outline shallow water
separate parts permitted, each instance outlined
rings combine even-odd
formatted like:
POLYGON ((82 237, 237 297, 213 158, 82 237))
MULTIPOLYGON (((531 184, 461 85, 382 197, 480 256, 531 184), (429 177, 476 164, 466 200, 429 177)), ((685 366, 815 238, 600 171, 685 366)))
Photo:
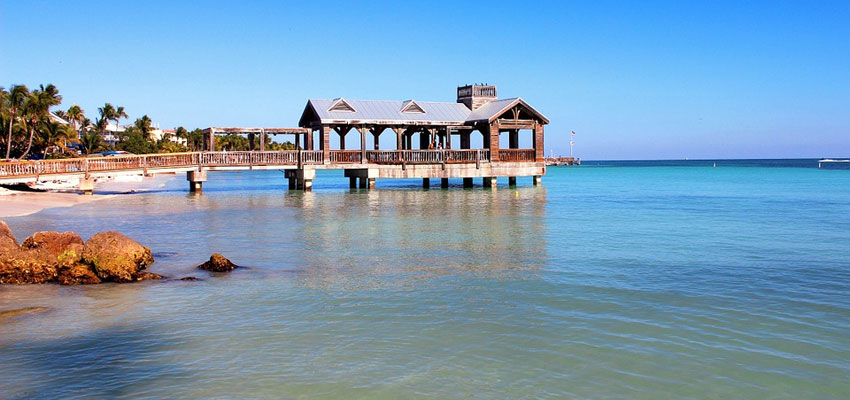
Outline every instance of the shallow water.
POLYGON ((75 230, 85 238, 101 230, 116 229, 152 248, 157 261, 149 270, 172 277, 198 276, 202 282, 171 281, 87 286, 0 286, 0 310, 47 306, 47 312, 25 314, 0 321, 0 398, 653 398, 850 398, 850 171, 744 166, 631 166, 609 165, 549 168, 542 187, 532 187, 527 177, 513 190, 502 181, 497 191, 461 188, 421 190, 419 181, 378 181, 378 191, 349 191, 341 173, 320 173, 312 193, 288 193, 281 171, 211 173, 202 196, 189 195, 181 176, 156 193, 117 196, 107 200, 6 220, 20 239, 38 230, 75 230), (193 267, 216 251, 249 268, 214 276, 193 267))

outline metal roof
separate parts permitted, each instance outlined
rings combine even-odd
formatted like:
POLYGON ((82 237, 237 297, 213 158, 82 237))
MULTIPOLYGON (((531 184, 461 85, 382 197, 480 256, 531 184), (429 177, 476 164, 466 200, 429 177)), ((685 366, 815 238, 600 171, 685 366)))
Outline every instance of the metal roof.
POLYGON ((474 111, 473 110, 467 118, 466 122, 477 122, 490 121, 494 118, 500 115, 517 104, 521 104, 529 111, 542 119, 544 123, 549 123, 549 120, 541 113, 532 107, 521 98, 517 98, 519 97, 492 101, 483 105, 474 111))
POLYGON ((510 98, 508 99, 502 99, 489 102, 481 106, 477 109, 471 112, 467 117, 467 121, 489 121, 489 119, 508 107, 519 98, 510 98))
MULTIPOLYGON (((450 125, 462 125, 466 123, 490 121, 517 104, 521 104, 531 112, 540 117, 545 123, 549 122, 547 118, 520 98, 514 98, 495 100, 485 104, 473 112, 462 103, 450 102, 423 102, 411 100, 403 101, 360 100, 337 99, 312 99, 308 101, 307 109, 312 108, 320 121, 326 124, 338 123, 395 124, 450 125), (340 103, 350 106, 354 111, 329 111, 340 103), (418 105, 424 112, 402 112, 412 104, 418 105)), ((306 109, 302 119, 302 124, 307 113, 306 109)))
POLYGON ((415 101, 415 104, 422 108, 425 113, 411 112, 402 112, 405 106, 409 105, 411 101, 355 100, 343 99, 356 111, 352 112, 342 111, 329 111, 329 109, 342 99, 310 99, 308 104, 312 106, 317 115, 323 122, 337 121, 378 122, 384 123, 391 122, 406 123, 410 122, 429 123, 452 123, 461 124, 465 122, 470 111, 463 103, 437 102, 427 102, 415 101))

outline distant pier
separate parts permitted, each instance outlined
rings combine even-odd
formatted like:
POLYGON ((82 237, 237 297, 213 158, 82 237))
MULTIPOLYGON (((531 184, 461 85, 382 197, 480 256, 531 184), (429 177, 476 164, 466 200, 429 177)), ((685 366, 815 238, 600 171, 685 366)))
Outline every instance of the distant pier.
POLYGON ((547 157, 543 160, 546 166, 577 166, 581 165, 581 160, 574 157, 547 157))

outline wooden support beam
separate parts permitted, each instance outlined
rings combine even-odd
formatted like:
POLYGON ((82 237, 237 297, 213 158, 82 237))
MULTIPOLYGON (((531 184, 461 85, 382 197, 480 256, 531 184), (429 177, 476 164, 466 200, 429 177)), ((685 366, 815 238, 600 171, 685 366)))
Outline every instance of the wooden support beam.
POLYGON ((519 147, 519 130, 517 129, 513 129, 509 131, 509 148, 512 149, 518 149, 519 147))
POLYGON ((323 152, 323 164, 330 164, 330 146, 329 142, 331 127, 326 125, 322 125, 320 129, 320 138, 321 148, 323 152))
POLYGON ((361 143, 360 147, 361 153, 361 163, 366 163, 367 159, 366 154, 366 137, 368 130, 368 128, 364 126, 361 126, 358 130, 360 134, 361 138, 361 143))
POLYGON ((402 128, 398 128, 394 127, 395 128, 391 128, 396 135, 396 139, 397 149, 395 150, 402 150, 404 149, 403 138, 402 134, 403 130, 402 128))
POLYGON ((499 161, 499 140, 500 126, 497 122, 489 126, 489 145, 491 161, 499 161))
POLYGON ((533 143, 533 147, 535 151, 535 161, 540 162, 544 162, 545 155, 544 150, 544 124, 535 123, 534 130, 533 143))

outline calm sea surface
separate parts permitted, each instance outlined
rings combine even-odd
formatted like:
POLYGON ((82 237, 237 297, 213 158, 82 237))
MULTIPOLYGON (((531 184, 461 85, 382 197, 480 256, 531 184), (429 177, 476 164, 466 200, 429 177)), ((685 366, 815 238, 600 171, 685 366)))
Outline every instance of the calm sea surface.
POLYGON ((0 310, 40 305, 50 311, 0 320, 0 399, 143 398, 482 398, 850 398, 850 171, 816 167, 816 161, 768 161, 664 163, 604 162, 549 169, 540 188, 523 177, 515 190, 502 181, 496 191, 460 188, 421 190, 419 181, 378 181, 378 191, 352 190, 340 172, 320 173, 312 193, 288 192, 281 171, 212 172, 201 196, 190 195, 182 175, 154 193, 128 195, 6 220, 20 240, 39 230, 75 230, 85 238, 101 230, 117 229, 151 248, 157 260, 150 270, 174 278, 196 276, 204 280, 85 286, 0 286, 0 310), (193 267, 216 251, 249 268, 214 276, 193 267))

